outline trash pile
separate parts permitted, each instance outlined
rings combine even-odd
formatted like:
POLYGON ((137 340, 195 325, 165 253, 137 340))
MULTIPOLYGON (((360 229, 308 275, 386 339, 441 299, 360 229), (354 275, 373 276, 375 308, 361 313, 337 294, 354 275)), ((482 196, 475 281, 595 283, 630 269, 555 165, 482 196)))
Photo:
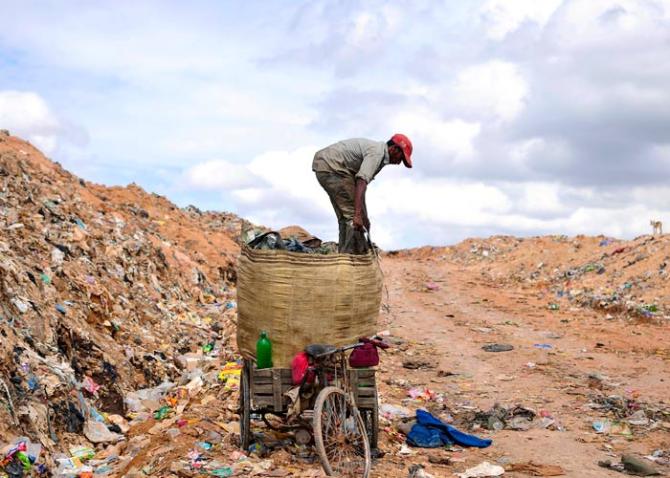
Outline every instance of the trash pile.
POLYGON ((479 270, 482 277, 499 287, 518 286, 547 293, 547 308, 555 311, 579 307, 598 310, 614 318, 661 320, 670 320, 670 311, 667 307, 668 287, 668 264, 670 260, 670 236, 656 236, 644 235, 630 241, 618 240, 602 236, 594 237, 578 236, 571 238, 564 236, 552 236, 525 238, 517 238, 509 236, 496 236, 486 239, 468 239, 454 246, 439 248, 424 248, 393 253, 420 258, 426 257, 455 263, 479 270))
POLYGON ((333 254, 338 252, 338 246, 336 242, 323 242, 303 229, 297 226, 291 226, 278 231, 266 231, 262 229, 251 229, 243 233, 243 239, 246 245, 252 249, 269 250, 283 250, 291 252, 314 254, 333 254))
POLYGON ((0 281, 0 447, 0 476, 18 477, 42 473, 66 476, 114 475, 121 469, 133 470, 132 461, 146 449, 143 436, 161 426, 172 437, 192 426, 184 414, 209 389, 208 400, 218 399, 224 408, 235 387, 224 364, 234 362, 235 262, 239 249, 235 241, 243 226, 241 219, 229 214, 203 213, 192 207, 181 210, 162 197, 146 193, 136 186, 108 188, 81 180, 50 161, 28 143, 2 133, 0 137, 0 281))
POLYGON ((590 409, 596 411, 605 417, 592 422, 592 428, 596 433, 604 435, 620 435, 630 437, 637 433, 645 433, 655 429, 670 430, 670 407, 646 403, 635 397, 626 397, 618 395, 606 395, 591 395, 589 403, 585 405, 590 409))
POLYGON ((489 411, 476 411, 471 423, 475 424, 474 429, 480 427, 489 430, 500 430, 505 429, 519 431, 525 431, 532 428, 553 430, 558 431, 564 431, 563 427, 558 420, 549 412, 545 410, 536 411, 533 409, 519 405, 507 407, 500 404, 495 404, 489 411))

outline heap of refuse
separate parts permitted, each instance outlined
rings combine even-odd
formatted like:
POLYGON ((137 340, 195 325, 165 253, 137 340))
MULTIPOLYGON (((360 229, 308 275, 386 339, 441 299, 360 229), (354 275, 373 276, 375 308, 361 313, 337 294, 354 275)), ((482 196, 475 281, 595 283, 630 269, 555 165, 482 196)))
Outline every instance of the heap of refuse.
POLYGON ((246 245, 252 249, 267 250, 282 250, 290 252, 313 254, 333 254, 338 252, 338 244, 335 242, 325 242, 297 226, 290 226, 279 231, 267 231, 260 229, 251 229, 243 233, 243 239, 246 245))
POLYGON ((668 259, 670 255, 670 235, 655 235, 647 234, 628 241, 602 236, 582 236, 570 237, 562 235, 522 238, 507 236, 495 236, 485 239, 468 239, 456 245, 447 247, 425 247, 412 250, 391 252, 390 254, 453 262, 475 270, 499 287, 517 287, 547 291, 545 308, 552 311, 564 310, 574 307, 594 309, 611 319, 666 321, 670 318, 670 310, 666 299, 670 292, 668 259))
POLYGON ((235 261, 239 251, 236 241, 243 228, 242 220, 231 214, 205 213, 192 206, 181 210, 159 195, 147 193, 137 186, 109 188, 83 181, 49 160, 28 143, 0 131, 0 363, 0 475, 14 478, 42 472, 59 476, 86 476, 124 473, 133 476, 133 459, 147 447, 147 430, 174 419, 171 427, 179 431, 189 427, 178 422, 204 389, 214 389, 224 408, 235 385, 226 385, 225 363, 234 368, 235 261))

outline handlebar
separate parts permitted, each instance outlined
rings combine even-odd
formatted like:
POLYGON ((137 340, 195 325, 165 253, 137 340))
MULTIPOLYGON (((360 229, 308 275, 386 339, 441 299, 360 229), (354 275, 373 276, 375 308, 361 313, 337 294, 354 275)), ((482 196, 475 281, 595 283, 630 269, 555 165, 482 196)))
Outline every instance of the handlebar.
POLYGON ((340 353, 353 349, 363 346, 365 344, 358 342, 360 343, 352 344, 348 345, 337 348, 329 352, 317 355, 315 358, 319 359, 322 358, 339 353, 340 353))
POLYGON ((315 358, 320 359, 325 357, 357 348, 361 347, 367 343, 371 343, 376 347, 380 348, 383 350, 389 349, 390 345, 384 342, 380 339, 376 337, 371 338, 361 337, 358 343, 344 346, 335 349, 329 352, 317 355, 315 358))

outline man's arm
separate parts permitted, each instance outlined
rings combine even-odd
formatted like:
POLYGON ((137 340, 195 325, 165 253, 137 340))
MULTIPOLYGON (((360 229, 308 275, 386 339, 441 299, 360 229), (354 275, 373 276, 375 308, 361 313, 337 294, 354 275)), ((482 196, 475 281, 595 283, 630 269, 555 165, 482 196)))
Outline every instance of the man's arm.
POLYGON ((357 177, 355 186, 354 205, 354 211, 353 224, 356 229, 363 229, 365 226, 368 230, 370 225, 367 215, 367 210, 365 202, 365 195, 367 187, 367 182, 363 179, 357 177))
POLYGON ((354 218, 353 222, 355 228, 361 230, 364 226, 369 232, 370 224, 367 212, 365 196, 367 186, 374 177, 380 168, 380 166, 384 159, 384 149, 380 143, 372 143, 363 150, 363 160, 356 176, 355 191, 354 218))

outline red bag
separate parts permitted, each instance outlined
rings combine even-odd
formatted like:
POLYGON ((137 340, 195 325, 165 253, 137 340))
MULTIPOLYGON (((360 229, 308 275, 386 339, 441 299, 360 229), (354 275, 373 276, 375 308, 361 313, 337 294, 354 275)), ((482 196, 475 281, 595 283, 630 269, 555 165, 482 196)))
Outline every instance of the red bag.
POLYGON ((354 368, 362 368, 375 366, 379 364, 379 356, 376 345, 371 342, 365 342, 362 346, 353 350, 349 358, 349 365, 354 368))
POLYGON ((299 352, 293 359, 291 364, 292 374, 292 380, 294 385, 301 385, 307 374, 306 383, 310 383, 310 384, 314 382, 314 373, 309 371, 309 360, 308 356, 306 352, 299 352))

